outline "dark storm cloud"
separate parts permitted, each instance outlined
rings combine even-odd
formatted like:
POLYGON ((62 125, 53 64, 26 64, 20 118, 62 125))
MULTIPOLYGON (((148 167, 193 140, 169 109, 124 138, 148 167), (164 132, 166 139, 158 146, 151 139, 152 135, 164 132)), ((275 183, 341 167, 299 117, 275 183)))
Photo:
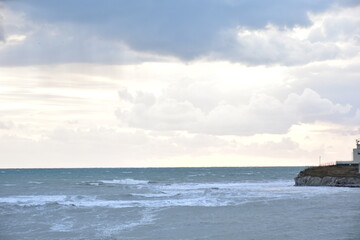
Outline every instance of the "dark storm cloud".
POLYGON ((29 0, 25 1, 17 1, 8 4, 12 9, 25 12, 29 18, 38 23, 65 24, 78 27, 91 36, 117 41, 125 44, 134 50, 152 53, 159 55, 169 55, 185 60, 190 60, 208 53, 218 45, 219 33, 240 25, 252 28, 260 28, 269 23, 284 26, 305 25, 309 23, 307 13, 321 11, 335 4, 357 4, 359 1, 342 1, 330 0, 297 1, 277 0, 273 1, 263 0, 250 1, 246 0, 222 0, 186 0, 180 1, 160 0, 125 1, 107 0, 103 1, 91 0, 79 0, 75 1, 69 0, 58 1, 40 0, 29 0))

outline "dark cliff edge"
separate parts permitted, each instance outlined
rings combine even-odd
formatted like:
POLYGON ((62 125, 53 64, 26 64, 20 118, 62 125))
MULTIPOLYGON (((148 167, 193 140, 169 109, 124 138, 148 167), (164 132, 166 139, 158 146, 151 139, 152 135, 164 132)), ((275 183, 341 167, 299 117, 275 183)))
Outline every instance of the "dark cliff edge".
POLYGON ((358 172, 358 166, 321 166, 319 167, 311 167, 301 171, 295 179, 295 186, 326 186, 347 187, 360 187, 360 175, 358 172))

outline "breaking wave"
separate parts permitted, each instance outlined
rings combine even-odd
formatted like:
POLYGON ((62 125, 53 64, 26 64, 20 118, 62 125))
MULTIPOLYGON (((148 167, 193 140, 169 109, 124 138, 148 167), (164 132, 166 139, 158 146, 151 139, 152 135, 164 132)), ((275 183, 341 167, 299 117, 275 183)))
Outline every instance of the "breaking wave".
POLYGON ((114 184, 131 185, 148 184, 149 182, 150 181, 142 180, 137 180, 128 178, 126 179, 121 179, 117 180, 119 179, 107 180, 100 180, 99 182, 107 184, 114 184))
POLYGON ((342 191, 346 191, 346 189, 337 189, 317 188, 308 188, 306 189, 294 187, 291 181, 281 181, 257 183, 185 183, 163 184, 147 184, 149 182, 141 180, 126 179, 122 180, 102 180, 103 184, 146 184, 146 188, 134 189, 127 193, 123 192, 116 195, 101 195, 101 191, 96 193, 99 195, 29 195, 0 197, 0 206, 17 206, 26 207, 50 205, 69 207, 89 208, 96 207, 116 208, 143 207, 157 208, 162 207, 191 206, 202 206, 206 207, 227 206, 232 206, 251 202, 268 201, 282 199, 287 199, 302 198, 322 194, 327 194, 342 191))

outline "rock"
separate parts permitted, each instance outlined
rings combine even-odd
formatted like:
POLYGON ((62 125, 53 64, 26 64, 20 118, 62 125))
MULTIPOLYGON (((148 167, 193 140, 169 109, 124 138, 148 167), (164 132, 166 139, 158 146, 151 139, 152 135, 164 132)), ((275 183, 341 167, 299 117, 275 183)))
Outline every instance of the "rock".
POLYGON ((353 173, 352 169, 347 169, 344 167, 331 166, 333 167, 315 167, 306 169, 303 171, 301 171, 295 179, 295 186, 327 186, 348 187, 360 187, 360 174, 353 173))
POLYGON ((295 180, 295 185, 298 186, 332 186, 353 187, 360 187, 360 179, 356 178, 338 177, 329 177, 329 176, 321 178, 322 177, 310 176, 305 176, 301 177, 296 177, 295 180))

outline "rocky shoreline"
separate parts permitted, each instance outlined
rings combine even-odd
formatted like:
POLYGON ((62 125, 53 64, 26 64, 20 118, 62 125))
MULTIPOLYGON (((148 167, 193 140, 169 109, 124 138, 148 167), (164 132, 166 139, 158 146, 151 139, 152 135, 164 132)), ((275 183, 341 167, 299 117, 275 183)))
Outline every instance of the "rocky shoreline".
POLYGON ((326 166, 322 167, 311 167, 301 171, 295 179, 295 186, 326 186, 347 187, 360 187, 360 175, 358 172, 358 167, 352 166, 326 166))

